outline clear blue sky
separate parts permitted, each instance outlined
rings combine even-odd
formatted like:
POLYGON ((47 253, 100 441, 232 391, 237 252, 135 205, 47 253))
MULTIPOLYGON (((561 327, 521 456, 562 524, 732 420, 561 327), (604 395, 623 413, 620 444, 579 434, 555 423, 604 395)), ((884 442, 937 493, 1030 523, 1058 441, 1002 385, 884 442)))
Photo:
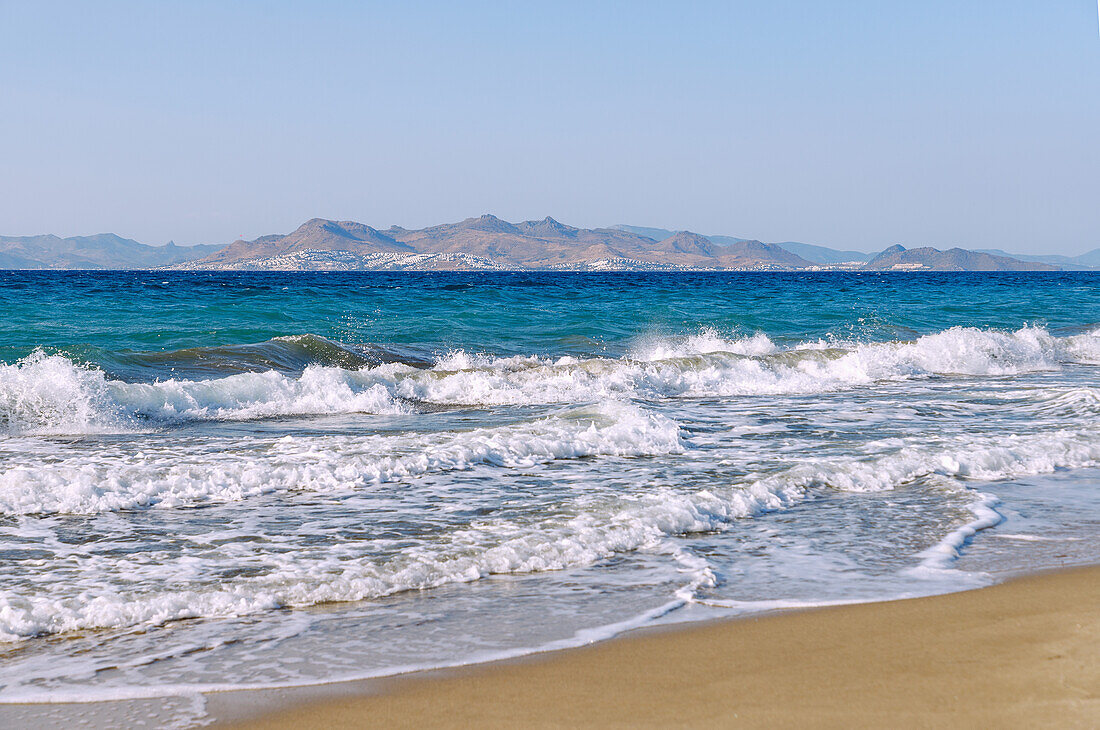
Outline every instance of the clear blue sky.
POLYGON ((552 215, 567 223, 589 226, 625 223, 873 250, 892 244, 1004 248, 1016 252, 1076 254, 1100 246, 1100 40, 1094 0, 845 2, 413 2, 65 2, 0 0, 0 234, 113 232, 148 242, 221 242, 291 229, 312 216, 418 227, 491 212, 511 221, 552 215))

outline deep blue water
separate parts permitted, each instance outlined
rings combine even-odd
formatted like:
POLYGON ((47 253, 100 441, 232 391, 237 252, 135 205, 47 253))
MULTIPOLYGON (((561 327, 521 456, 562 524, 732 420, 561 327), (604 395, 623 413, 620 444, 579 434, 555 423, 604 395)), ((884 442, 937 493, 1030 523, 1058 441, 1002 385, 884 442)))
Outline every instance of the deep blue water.
POLYGON ((831 336, 870 340, 905 339, 959 325, 1016 329, 1026 324, 1044 326, 1057 333, 1096 327, 1100 321, 1100 272, 978 273, 477 273, 298 272, 272 273, 135 272, 27 272, 0 272, 0 358, 10 363, 39 347, 63 349, 94 362, 101 351, 156 351, 262 342, 275 337, 310 333, 350 344, 399 345, 430 351, 457 349, 498 354, 622 354, 638 336, 685 334, 709 327, 733 335, 763 331, 778 342, 831 336))

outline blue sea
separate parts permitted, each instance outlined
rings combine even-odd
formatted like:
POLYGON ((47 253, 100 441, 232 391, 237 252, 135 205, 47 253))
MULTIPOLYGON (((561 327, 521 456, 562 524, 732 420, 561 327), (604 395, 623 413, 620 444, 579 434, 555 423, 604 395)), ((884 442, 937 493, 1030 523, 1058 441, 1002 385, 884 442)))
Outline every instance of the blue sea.
POLYGON ((0 272, 0 720, 38 726, 72 721, 12 703, 114 701, 119 713, 156 706, 159 724, 186 727, 205 722, 204 693, 224 689, 307 685, 458 664, 582 644, 642 626, 798 607, 921 595, 982 586, 1020 572, 1097 561, 1100 518, 1100 273, 373 273, 0 272))

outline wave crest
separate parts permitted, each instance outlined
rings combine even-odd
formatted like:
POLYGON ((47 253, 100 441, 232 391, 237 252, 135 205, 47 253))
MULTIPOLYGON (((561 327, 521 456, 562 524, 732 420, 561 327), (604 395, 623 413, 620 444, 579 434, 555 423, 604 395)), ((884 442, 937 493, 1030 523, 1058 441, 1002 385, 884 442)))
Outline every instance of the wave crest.
POLYGON ((782 350, 762 333, 740 340, 726 340, 712 333, 665 342, 650 343, 624 358, 493 358, 452 351, 433 369, 424 371, 402 366, 380 366, 362 375, 375 378, 401 398, 441 404, 495 405, 573 402, 610 398, 726 397, 756 395, 805 394, 840 390, 882 382, 939 376, 1000 376, 1060 368, 1067 364, 1100 364, 1100 337, 1089 334, 1057 339, 1042 328, 1025 327, 1013 333, 958 327, 907 342, 860 343, 840 342, 809 342, 782 350))
POLYGON ((283 416, 362 412, 396 414, 410 411, 409 407, 395 400, 383 385, 362 382, 352 370, 310 365, 297 378, 271 370, 260 373, 243 373, 213 380, 169 380, 153 383, 130 383, 109 379, 103 371, 77 364, 61 356, 37 351, 12 365, 0 365, 0 427, 10 435, 55 435, 124 432, 195 420, 242 420, 283 416))
POLYGON ((71 456, 57 455, 47 464, 27 448, 5 455, 6 469, 0 476, 0 514, 89 514, 149 507, 188 507, 241 500, 274 492, 297 491, 332 492, 435 473, 470 470, 478 465, 524 467, 555 460, 595 456, 658 455, 682 450, 678 424, 629 404, 611 403, 575 409, 521 425, 419 435, 294 437, 286 436, 273 441, 221 444, 216 451, 205 448, 188 451, 174 446, 159 448, 153 443, 138 451, 105 446, 89 451, 78 448, 71 456))
POLYGON ((75 434, 132 430, 197 420, 239 420, 285 416, 355 413, 393 414, 410 412, 409 401, 441 405, 522 405, 594 403, 604 400, 724 397, 828 392, 885 382, 937 376, 999 376, 1061 368, 1068 364, 1100 365, 1100 336, 1088 334, 1059 338, 1036 326, 1011 332, 956 327, 908 342, 807 342, 782 350, 763 333, 739 340, 726 340, 713 333, 648 344, 621 359, 529 356, 497 357, 453 351, 420 368, 402 361, 352 369, 313 364, 295 375, 277 371, 245 372, 210 380, 169 379, 151 383, 130 383, 108 378, 103 372, 39 351, 12 365, 0 365, 0 428, 10 434, 75 434))

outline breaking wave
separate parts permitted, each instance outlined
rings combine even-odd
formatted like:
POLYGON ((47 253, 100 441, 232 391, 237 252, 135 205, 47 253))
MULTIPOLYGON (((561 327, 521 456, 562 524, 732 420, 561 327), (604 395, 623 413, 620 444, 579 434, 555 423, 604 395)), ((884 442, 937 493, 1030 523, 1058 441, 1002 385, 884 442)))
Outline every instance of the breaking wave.
POLYGON ((409 412, 415 403, 450 405, 586 404, 607 399, 745 396, 827 392, 891 381, 938 376, 998 376, 1057 369, 1067 364, 1100 364, 1100 337, 1096 332, 1060 338, 1039 327, 1026 327, 1012 332, 957 327, 907 342, 856 343, 816 341, 781 349, 764 334, 729 341, 710 331, 686 338, 652 342, 619 359, 521 356, 502 358, 455 351, 438 358, 431 367, 400 361, 352 369, 319 364, 308 365, 298 374, 277 371, 245 372, 213 379, 169 379, 153 383, 126 382, 109 378, 103 371, 75 364, 62 356, 37 352, 14 364, 0 366, 0 427, 12 434, 76 434, 139 429, 195 420, 240 420, 283 416, 358 413, 392 414, 409 412))
POLYGON ((402 362, 416 366, 429 366, 433 360, 432 354, 413 347, 382 347, 375 345, 354 345, 311 334, 277 337, 258 343, 192 347, 173 351, 159 352, 124 351, 118 352, 94 352, 108 372, 136 381, 161 378, 167 373, 176 378, 204 379, 246 372, 262 372, 273 370, 287 374, 298 374, 308 367, 318 365, 353 370, 394 362, 402 362))
POLYGON ((428 434, 303 436, 220 444, 217 449, 149 445, 141 449, 97 444, 93 451, 55 452, 47 464, 32 448, 17 447, 3 456, 7 468, 0 475, 0 514, 90 514, 148 507, 188 507, 235 501, 279 491, 339 491, 433 473, 464 471, 479 465, 522 467, 554 460, 598 456, 660 455, 682 449, 679 427, 673 421, 631 405, 612 402, 596 406, 570 409, 555 415, 519 425, 428 434))
POLYGON ((1043 329, 1029 327, 1010 333, 972 328, 954 328, 909 342, 862 343, 809 341, 783 350, 761 333, 747 339, 725 340, 712 333, 648 345, 621 359, 564 357, 554 360, 527 357, 495 358, 452 352, 431 370, 417 370, 399 365, 380 366, 369 372, 396 395, 406 399, 445 404, 519 404, 568 402, 612 397, 644 399, 818 393, 865 386, 880 382, 939 376, 999 376, 1059 368, 1070 363, 1100 364, 1100 338, 1095 333, 1057 339, 1043 329))
POLYGON ((130 383, 108 378, 103 371, 76 364, 62 356, 38 351, 14 364, 0 366, 0 426, 10 434, 57 435, 129 431, 194 420, 243 420, 284 416, 342 413, 406 413, 409 408, 394 399, 383 385, 360 383, 355 371, 321 366, 309 366, 297 377, 271 370, 258 373, 242 373, 212 380, 169 380, 153 383, 130 383))

